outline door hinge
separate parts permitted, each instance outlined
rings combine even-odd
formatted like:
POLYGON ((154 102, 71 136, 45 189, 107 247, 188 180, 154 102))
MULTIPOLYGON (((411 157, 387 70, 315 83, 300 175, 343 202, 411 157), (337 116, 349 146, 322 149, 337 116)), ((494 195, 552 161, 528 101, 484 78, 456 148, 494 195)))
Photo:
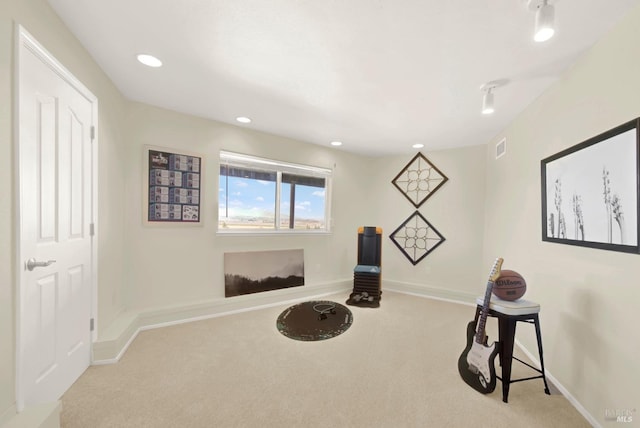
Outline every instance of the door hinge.
POLYGON ((90 331, 94 331, 94 318, 91 318, 90 321, 90 331))
POLYGON ((95 234, 95 225, 94 223, 90 223, 90 236, 94 236, 95 234))
POLYGON ((91 140, 94 140, 95 138, 95 126, 91 126, 90 133, 91 140))

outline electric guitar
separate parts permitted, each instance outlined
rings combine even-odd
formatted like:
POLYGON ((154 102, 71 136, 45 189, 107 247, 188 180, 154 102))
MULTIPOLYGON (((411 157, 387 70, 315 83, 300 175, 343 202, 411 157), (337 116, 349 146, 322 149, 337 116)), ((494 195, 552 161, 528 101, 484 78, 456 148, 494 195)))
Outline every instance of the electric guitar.
POLYGON ((499 350, 499 343, 494 342, 491 346, 487 345, 488 338, 485 334, 486 321, 489 310, 489 305, 493 287, 495 282, 500 275, 503 258, 497 258, 494 263, 490 273, 486 288, 482 310, 476 329, 476 321, 471 321, 467 327, 467 344, 458 361, 458 366, 459 372, 462 378, 467 384, 481 393, 486 394, 494 391, 496 384, 496 378, 494 361, 495 357, 499 350))

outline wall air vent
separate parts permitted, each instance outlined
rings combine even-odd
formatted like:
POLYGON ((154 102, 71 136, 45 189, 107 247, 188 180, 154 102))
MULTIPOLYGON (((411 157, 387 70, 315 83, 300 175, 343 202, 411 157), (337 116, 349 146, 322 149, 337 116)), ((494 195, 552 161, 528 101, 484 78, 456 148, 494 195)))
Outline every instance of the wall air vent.
POLYGON ((506 152, 506 138, 501 139, 496 145, 495 158, 497 159, 504 155, 506 152))

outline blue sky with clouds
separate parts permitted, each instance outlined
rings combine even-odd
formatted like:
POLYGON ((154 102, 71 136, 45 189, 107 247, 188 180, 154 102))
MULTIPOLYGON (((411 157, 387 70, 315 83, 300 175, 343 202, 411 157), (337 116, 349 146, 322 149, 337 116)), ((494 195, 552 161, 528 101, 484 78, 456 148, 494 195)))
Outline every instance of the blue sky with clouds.
MULTIPOLYGON (((270 217, 274 215, 276 182, 235 177, 220 176, 219 201, 219 212, 220 218, 224 218, 226 213, 226 202, 228 198, 229 217, 270 217), (226 181, 228 178, 228 186, 226 181)), ((324 218, 324 203, 325 189, 316 187, 297 185, 295 199, 295 218, 300 219, 311 219, 320 220, 324 218)), ((288 217, 290 206, 290 185, 285 182, 282 186, 281 199, 281 213, 283 217, 288 217)))

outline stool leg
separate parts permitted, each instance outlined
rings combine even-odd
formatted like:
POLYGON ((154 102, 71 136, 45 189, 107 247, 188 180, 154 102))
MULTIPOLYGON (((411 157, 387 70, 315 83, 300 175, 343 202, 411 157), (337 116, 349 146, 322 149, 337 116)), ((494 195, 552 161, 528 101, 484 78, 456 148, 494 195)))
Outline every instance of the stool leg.
POLYGON ((539 324, 539 319, 537 314, 535 314, 534 319, 534 324, 535 326, 538 345, 539 357, 540 358, 541 372, 544 383, 545 388, 544 390, 547 395, 550 395, 550 391, 548 387, 544 366, 543 353, 540 325, 539 324))
POLYGON ((502 380, 503 402, 507 403, 511 379, 512 358, 513 354, 515 332, 516 328, 516 321, 502 318, 499 318, 499 333, 501 345, 501 349, 500 353, 502 369, 502 380))

